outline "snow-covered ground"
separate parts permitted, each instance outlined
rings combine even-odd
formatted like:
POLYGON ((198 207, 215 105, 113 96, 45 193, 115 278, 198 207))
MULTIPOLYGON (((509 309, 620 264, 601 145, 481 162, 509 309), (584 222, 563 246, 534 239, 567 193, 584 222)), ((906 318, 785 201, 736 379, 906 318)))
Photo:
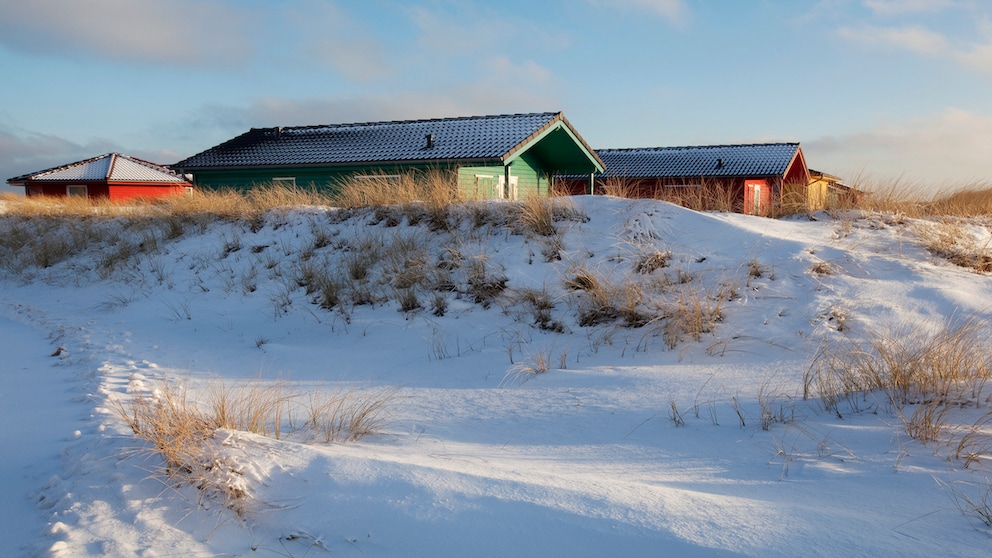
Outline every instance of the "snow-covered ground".
MULTIPOLYGON (((989 483, 986 461, 965 468, 944 446, 913 441, 882 394, 869 394, 853 411, 838 415, 802 398, 804 374, 820 344, 921 323, 938 326, 955 316, 975 317, 988 329, 992 280, 928 255, 909 226, 877 217, 769 219, 729 214, 700 214, 660 202, 583 197, 573 202, 585 219, 560 220, 561 260, 544 258, 548 240, 499 228, 477 235, 467 219, 458 235, 460 253, 505 274, 508 290, 487 308, 456 292, 446 293, 444 316, 435 316, 425 292, 421 309, 402 313, 396 301, 329 312, 288 279, 301 251, 324 238, 310 261, 327 266, 361 238, 388 243, 400 236, 439 255, 450 238, 430 231, 428 223, 393 225, 366 212, 345 220, 321 208, 303 208, 271 216, 261 228, 221 221, 183 234, 108 270, 94 254, 0 276, 0 445, 2 449, 0 555, 119 556, 988 556, 991 531, 961 513, 948 490, 949 483, 989 483), (162 466, 109 407, 113 400, 153 391, 167 380, 187 381, 194 397, 208 381, 253 379, 283 383, 301 392, 395 388, 381 432, 355 442, 326 444, 222 430, 215 439, 251 496, 241 517, 191 486, 174 487, 154 473, 162 466), (657 323, 631 329, 611 322, 582 328, 575 317, 581 296, 563 285, 583 268, 607 277, 669 284, 673 292, 690 284, 697 294, 724 291, 720 322, 697 340, 686 338, 671 349, 657 323), (560 331, 541 329, 513 294, 527 288, 548 293, 560 331), (638 256, 665 253, 669 266, 641 275, 633 271, 638 256), (759 397, 776 415, 767 431, 761 426, 759 397), (543 374, 528 374, 543 361, 550 364, 543 374)), ((986 409, 963 410, 951 420, 973 421, 986 409)))

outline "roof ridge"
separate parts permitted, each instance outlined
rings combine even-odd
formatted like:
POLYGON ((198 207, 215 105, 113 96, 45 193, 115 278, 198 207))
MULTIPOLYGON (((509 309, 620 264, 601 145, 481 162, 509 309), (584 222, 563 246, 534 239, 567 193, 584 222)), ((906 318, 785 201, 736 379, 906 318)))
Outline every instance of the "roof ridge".
POLYGON ((643 147, 621 148, 608 148, 596 149, 597 152, 606 151, 612 152, 627 151, 651 151, 701 149, 735 147, 783 146, 799 146, 801 142, 764 142, 762 143, 717 144, 707 145, 664 146, 662 147, 643 147))
POLYGON ((502 118, 538 116, 546 115, 552 117, 559 115, 563 111, 546 111, 544 112, 518 113, 511 113, 491 115, 483 115, 429 118, 423 119, 373 121, 346 123, 292 126, 251 127, 250 132, 257 131, 278 130, 282 131, 291 130, 303 130, 329 128, 364 127, 382 125, 397 125, 438 122, 449 122, 469 120, 482 120, 502 118))

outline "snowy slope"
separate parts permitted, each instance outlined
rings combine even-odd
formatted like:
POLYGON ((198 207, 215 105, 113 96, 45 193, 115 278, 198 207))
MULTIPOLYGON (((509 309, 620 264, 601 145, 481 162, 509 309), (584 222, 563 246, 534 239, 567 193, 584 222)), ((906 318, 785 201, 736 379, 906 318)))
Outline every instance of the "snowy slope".
POLYGON ((487 308, 451 291, 444 316, 434 316, 424 294, 421 309, 402 313, 395 302, 326 311, 291 280, 293 263, 319 236, 332 239, 309 260, 323 266, 342 266, 350 245, 373 236, 385 245, 400 237, 439 255, 453 240, 424 223, 391 225, 366 211, 344 218, 335 210, 302 208, 270 215, 262 228, 220 221, 159 243, 157 252, 135 257, 108 274, 95 263, 109 250, 0 278, 0 344, 4 351, 0 411, 5 418, 0 555, 505 556, 826 556, 987 555, 990 534, 961 515, 943 483, 983 480, 989 469, 980 463, 966 470, 943 449, 911 440, 891 407, 875 395, 841 418, 802 398, 803 376, 822 342, 920 323, 939 325, 952 316, 974 316, 988 324, 992 280, 938 260, 918 245, 910 226, 869 217, 774 220, 740 215, 700 214, 660 202, 585 197, 574 200, 577 217, 560 221, 561 259, 544 260, 548 239, 517 233, 504 224, 488 224, 484 235, 464 220, 456 235, 458 251, 506 275, 508 291, 487 308), (167 485, 152 473, 160 466, 110 408, 111 400, 149 392, 168 379, 188 381, 193 394, 214 380, 281 381, 299 391, 396 389, 384 431, 356 442, 326 444, 224 431, 215 440, 252 495, 241 517, 192 488, 167 485), (655 281, 670 292, 722 293, 721 318, 712 331, 669 347, 660 326, 578 325, 582 296, 564 285, 582 268, 624 281, 655 281), (538 328, 524 304, 510 295, 525 289, 547 292, 561 331, 538 328), (640 255, 666 253, 668 266, 643 275, 632 271, 640 255), (781 420, 762 430, 758 398, 774 407, 781 420), (549 361, 549 371, 531 376, 520 369, 549 361))

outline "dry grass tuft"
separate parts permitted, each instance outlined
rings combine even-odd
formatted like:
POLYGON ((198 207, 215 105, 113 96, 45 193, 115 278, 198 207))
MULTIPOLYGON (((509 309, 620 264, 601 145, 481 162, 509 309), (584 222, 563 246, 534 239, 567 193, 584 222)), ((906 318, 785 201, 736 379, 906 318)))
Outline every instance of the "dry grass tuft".
POLYGON ((732 187, 718 183, 708 184, 704 181, 701 186, 681 188, 666 188, 661 190, 657 198, 666 201, 697 211, 735 212, 741 210, 741 203, 738 199, 737 191, 732 187))
POLYGON ((532 196, 514 206, 516 210, 516 223, 526 231, 540 237, 558 236, 558 231, 555 225, 556 217, 555 212, 556 206, 567 198, 552 198, 532 196))
POLYGON ((635 181, 624 177, 609 177, 602 183, 602 193, 611 196, 629 199, 634 199, 642 196, 638 189, 635 181))
POLYGON ((987 478, 982 482, 968 482, 942 483, 950 493, 952 500, 961 513, 970 519, 975 520, 985 527, 992 527, 992 482, 987 478))
MULTIPOLYGON (((861 193, 855 205, 861 212, 895 214, 911 218, 936 217, 984 217, 992 215, 992 185, 987 181, 975 181, 961 185, 945 184, 930 184, 902 179, 888 180, 879 180, 859 176, 852 181, 853 188, 861 193)), ((850 200, 840 200, 841 204, 837 209, 849 209, 851 204, 850 200)))
POLYGON ((985 235, 981 236, 975 234, 967 222, 959 218, 944 217, 937 221, 919 221, 914 228, 918 237, 932 254, 946 259, 956 265, 982 273, 992 272, 992 240, 987 234, 987 229, 982 228, 985 235))
POLYGON ((527 362, 517 363, 511 366, 500 383, 500 386, 505 386, 511 383, 520 384, 538 375, 543 374, 553 368, 553 349, 545 348, 529 355, 527 362))
POLYGON ((430 208, 440 208, 449 206, 461 200, 457 186, 456 177, 450 172, 434 169, 414 174, 389 175, 385 174, 355 177, 343 183, 333 198, 334 205, 345 208, 378 207, 421 203, 430 208))
POLYGON ((163 457, 164 466, 159 473, 170 484, 192 484, 212 498, 218 498, 240 515, 245 512, 251 499, 249 487, 236 465, 225 457, 223 446, 216 441, 220 430, 240 430, 278 439, 291 435, 303 441, 355 441, 379 431, 388 415, 388 407, 395 397, 394 388, 360 394, 354 391, 326 395, 312 391, 305 397, 299 392, 289 390, 285 383, 241 382, 231 386, 222 381, 207 385, 205 401, 201 403, 191 398, 187 382, 165 382, 150 395, 136 395, 127 403, 114 399, 111 406, 136 435, 150 444, 152 452, 163 457))
POLYGON ((954 457, 963 460, 965 468, 969 468, 972 464, 992 460, 992 416, 992 412, 988 412, 972 425, 967 428, 954 445, 954 457))
POLYGON ((865 346, 848 339, 841 347, 823 346, 804 378, 806 396, 822 397, 833 400, 857 393, 884 390, 894 404, 912 404, 935 399, 944 402, 956 402, 977 397, 992 372, 992 358, 990 342, 981 323, 975 319, 948 323, 934 331, 919 327, 902 327, 888 334, 879 333, 871 334, 865 346))
MULTIPOLYGON (((977 319, 949 322, 934 330, 918 327, 905 327, 888 334, 872 334, 864 345, 849 340, 838 346, 823 345, 804 377, 804 398, 819 397, 827 409, 840 415, 839 403, 844 400, 857 412, 863 396, 875 391, 884 392, 890 404, 897 410, 909 435, 925 443, 944 439, 947 410, 953 407, 980 403, 985 384, 992 375, 992 348, 984 326, 977 319)), ((967 445, 978 443, 979 437, 971 436, 957 453, 968 454, 967 445)))
POLYGON ((480 254, 470 258, 467 265, 467 276, 468 290, 474 302, 488 308, 492 302, 506 290, 509 279, 502 272, 502 268, 494 269, 493 265, 489 263, 489 256, 481 252, 480 254))
POLYGON ((924 205, 924 210, 930 215, 937 215, 967 217, 986 217, 992 215, 992 184, 983 181, 971 183, 954 189, 949 194, 939 197, 924 205))
POLYGON ((690 282, 678 285, 676 297, 662 302, 660 310, 664 320, 660 322, 665 342, 670 349, 674 349, 679 343, 687 339, 699 340, 703 334, 711 332, 723 318, 722 311, 723 301, 729 297, 722 291, 714 295, 703 289, 697 289, 690 282))
POLYGON ((571 278, 565 280, 564 285, 566 290, 575 293, 573 298, 578 324, 583 327, 613 323, 620 319, 625 327, 642 327, 653 319, 643 308, 646 295, 642 284, 629 278, 617 281, 585 268, 579 268, 574 271, 571 278))
POLYGON ((657 249, 653 249, 649 251, 638 255, 634 265, 634 271, 639 274, 648 275, 659 269, 665 268, 669 266, 669 262, 672 258, 672 254, 670 250, 662 251, 657 249))

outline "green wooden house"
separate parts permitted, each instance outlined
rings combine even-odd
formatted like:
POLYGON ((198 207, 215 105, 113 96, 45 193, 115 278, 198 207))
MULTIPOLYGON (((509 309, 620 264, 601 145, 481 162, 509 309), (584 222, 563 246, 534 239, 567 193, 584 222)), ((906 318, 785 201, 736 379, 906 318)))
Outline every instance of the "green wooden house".
POLYGON ((191 174, 195 185, 204 189, 229 189, 244 190, 261 185, 276 184, 312 188, 332 192, 345 181, 367 178, 391 179, 428 171, 448 173, 463 197, 469 199, 492 198, 518 199, 531 195, 546 195, 554 188, 553 177, 564 175, 592 176, 605 170, 603 163, 560 112, 538 113, 296 127, 257 128, 170 166, 180 174, 191 174))

